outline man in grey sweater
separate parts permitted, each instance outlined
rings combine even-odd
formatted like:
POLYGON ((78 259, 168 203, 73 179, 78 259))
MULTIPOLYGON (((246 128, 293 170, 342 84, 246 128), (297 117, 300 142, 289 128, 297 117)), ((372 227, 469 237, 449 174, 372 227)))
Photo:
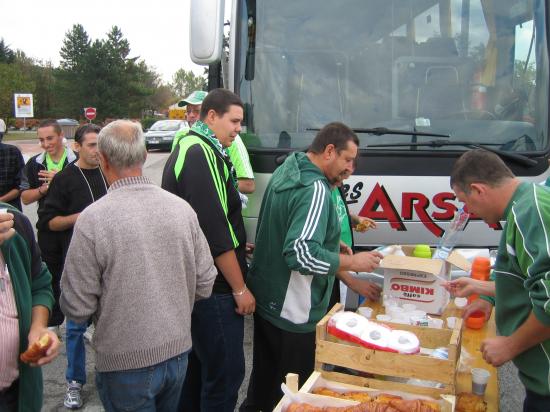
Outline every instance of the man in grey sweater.
POLYGON ((110 186, 107 195, 85 209, 78 218, 66 259, 62 280, 61 308, 67 317, 76 322, 83 322, 92 317, 96 325, 93 344, 96 351, 96 383, 101 400, 107 411, 140 409, 145 410, 172 411, 177 407, 187 367, 187 356, 191 346, 190 328, 193 305, 196 300, 209 297, 217 273, 205 238, 199 226, 196 214, 186 201, 159 188, 141 174, 146 155, 144 139, 140 125, 129 121, 114 121, 104 128, 99 135, 98 144, 101 167, 110 186))

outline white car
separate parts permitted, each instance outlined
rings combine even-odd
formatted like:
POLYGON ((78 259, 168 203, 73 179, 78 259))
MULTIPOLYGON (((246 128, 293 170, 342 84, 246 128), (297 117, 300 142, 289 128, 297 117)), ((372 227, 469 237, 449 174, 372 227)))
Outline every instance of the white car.
POLYGON ((155 149, 166 149, 170 150, 175 134, 181 130, 189 127, 187 121, 181 120, 159 120, 153 124, 149 130, 145 134, 146 150, 155 149))

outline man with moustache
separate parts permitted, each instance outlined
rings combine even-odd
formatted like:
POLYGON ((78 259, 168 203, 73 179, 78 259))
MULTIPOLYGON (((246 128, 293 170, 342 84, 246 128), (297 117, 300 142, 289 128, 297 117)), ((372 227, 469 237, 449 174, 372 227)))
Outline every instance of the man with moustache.
MULTIPOLYGON (((37 130, 38 140, 44 152, 30 158, 23 169, 22 177, 20 186, 22 202, 27 205, 38 201, 38 215, 40 216, 52 180, 56 173, 62 170, 69 164, 76 160, 76 155, 71 149, 64 147, 62 130, 57 121, 49 119, 40 123, 37 130)), ((46 264, 52 276, 52 285, 55 302, 49 320, 49 326, 54 328, 59 336, 59 327, 63 322, 64 316, 59 307, 60 282, 63 265, 63 257, 62 236, 52 231, 47 227, 37 225, 37 237, 43 260, 46 264)))
MULTIPOLYGON (((99 165, 99 160, 97 150, 97 140, 100 130, 99 126, 92 124, 86 124, 79 127, 75 134, 75 148, 79 154, 79 159, 58 173, 52 181, 49 190, 39 217, 38 226, 59 234, 62 245, 63 261, 64 262, 77 218, 86 207, 106 194, 108 186, 99 165)), ((71 320, 66 321, 66 346, 68 367, 66 371, 67 389, 64 401, 65 407, 72 409, 80 408, 82 404, 81 390, 86 381, 86 368, 85 349, 83 337, 87 327, 87 322, 77 323, 71 320)))
POLYGON ((351 255, 342 253, 340 246, 340 225, 336 208, 331 198, 332 187, 337 186, 351 173, 358 151, 359 140, 350 128, 341 123, 335 122, 327 125, 320 130, 306 153, 296 152, 289 155, 285 161, 273 174, 263 198, 256 235, 256 245, 249 273, 248 284, 257 300, 257 311, 254 315, 254 338, 253 367, 246 399, 240 411, 272 411, 282 394, 279 386, 288 372, 298 373, 302 384, 313 371, 315 352, 315 328, 317 323, 327 312, 336 273, 351 271, 372 271, 377 267, 382 256, 377 252, 364 252, 351 255))

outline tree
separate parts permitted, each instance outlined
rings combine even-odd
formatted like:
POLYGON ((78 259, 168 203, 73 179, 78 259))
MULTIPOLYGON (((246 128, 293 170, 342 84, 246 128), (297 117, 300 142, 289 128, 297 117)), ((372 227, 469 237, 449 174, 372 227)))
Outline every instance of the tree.
POLYGON ((12 64, 15 60, 15 54, 13 50, 6 44, 5 43, 3 38, 1 38, 0 41, 0 63, 12 64))
POLYGON ((187 71, 181 68, 173 75, 172 83, 170 85, 172 89, 174 94, 180 98, 184 98, 188 95, 193 91, 198 90, 203 90, 206 84, 205 78, 203 76, 195 75, 191 70, 187 71))
POLYGON ((86 55, 90 48, 90 40, 87 33, 82 25, 78 24, 75 24, 70 31, 67 32, 63 41, 63 46, 61 47, 60 54, 62 59, 60 63, 62 69, 68 71, 81 72, 86 55))

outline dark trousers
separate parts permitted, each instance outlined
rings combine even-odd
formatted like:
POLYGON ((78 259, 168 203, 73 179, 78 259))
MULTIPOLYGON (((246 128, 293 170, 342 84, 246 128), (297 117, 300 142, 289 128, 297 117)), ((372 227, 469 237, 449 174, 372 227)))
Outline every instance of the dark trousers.
POLYGON ((186 412, 233 412, 237 403, 238 391, 243 381, 245 372, 243 343, 244 335, 244 318, 235 312, 235 303, 232 294, 223 294, 213 293, 210 298, 198 301, 194 305, 192 316, 191 328, 193 347, 191 352, 179 410, 186 412))
POLYGON ((550 396, 540 395, 536 393, 526 389, 526 397, 524 401, 523 412, 550 412, 550 396))
POLYGON ((59 300, 61 292, 60 285, 61 277, 63 269, 63 250, 59 235, 52 232, 42 231, 38 231, 38 243, 40 248, 42 259, 46 264, 52 276, 52 288, 55 302, 49 319, 48 326, 58 326, 62 324, 64 320, 64 315, 61 310, 59 304, 59 300))
POLYGON ((297 373, 299 377, 299 386, 303 384, 314 370, 315 348, 315 332, 303 333, 294 333, 285 331, 276 327, 255 313, 254 315, 253 365, 246 399, 240 407, 240 412, 258 411, 271 412, 282 397, 281 385, 287 373, 297 373))
POLYGON ((10 387, 0 392, 0 412, 17 412, 18 408, 19 383, 17 379, 10 387))

